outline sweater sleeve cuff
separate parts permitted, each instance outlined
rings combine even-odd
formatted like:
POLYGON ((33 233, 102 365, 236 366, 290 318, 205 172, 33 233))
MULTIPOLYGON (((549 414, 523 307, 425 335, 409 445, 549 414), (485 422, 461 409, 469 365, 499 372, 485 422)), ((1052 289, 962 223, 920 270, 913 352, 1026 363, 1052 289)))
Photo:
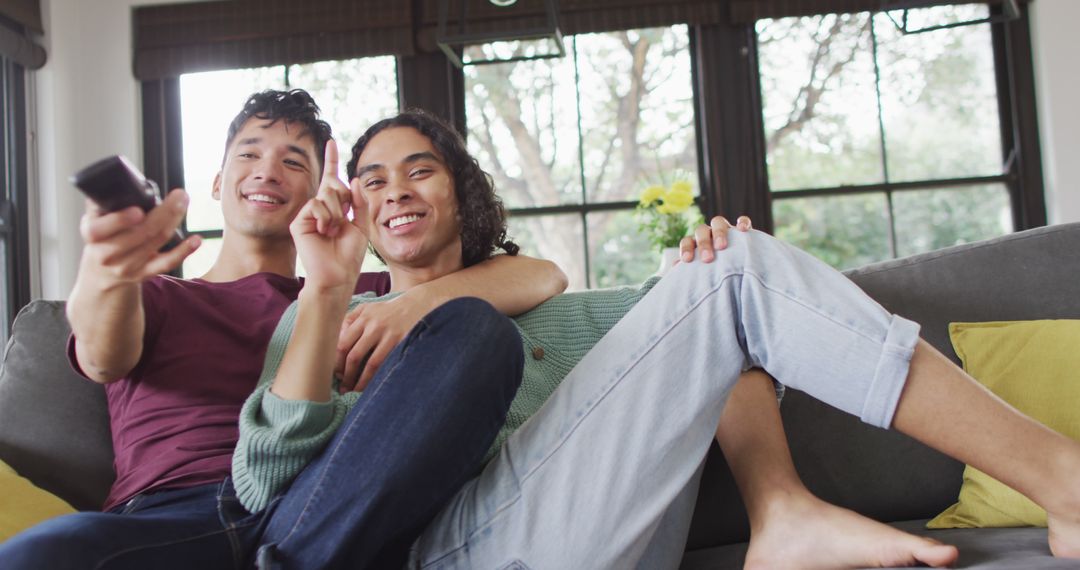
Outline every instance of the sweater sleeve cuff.
POLYGON ((284 400, 268 390, 263 395, 261 402, 261 414, 266 425, 273 426, 278 433, 284 436, 304 438, 316 436, 323 432, 334 418, 336 405, 334 401, 324 402, 315 402, 304 400, 284 400))

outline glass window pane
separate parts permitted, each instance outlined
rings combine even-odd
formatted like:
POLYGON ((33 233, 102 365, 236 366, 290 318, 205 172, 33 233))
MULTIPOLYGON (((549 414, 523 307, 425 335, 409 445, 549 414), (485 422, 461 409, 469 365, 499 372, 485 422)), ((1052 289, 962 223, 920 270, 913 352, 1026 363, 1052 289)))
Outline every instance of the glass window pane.
POLYGON ((830 187, 843 185, 877 183, 883 181, 879 125, 868 13, 758 21, 757 31, 766 144, 766 156, 770 188, 774 190, 830 187))
POLYGON ((220 253, 223 241, 219 238, 208 239, 204 238, 199 248, 188 257, 184 261, 182 265, 182 273, 185 278, 198 278, 206 274, 212 266, 220 253))
POLYGON ((632 209, 624 211, 595 213, 588 215, 591 269, 591 284, 594 288, 638 284, 657 272, 660 261, 660 253, 650 244, 648 238, 638 230, 638 222, 632 209))
POLYGON ((893 194, 893 205, 895 214, 898 252, 900 257, 1002 235, 1013 231, 1010 200, 1005 184, 990 184, 969 187, 897 192, 893 194))
MULTIPOLYGON (((1002 154, 995 72, 989 24, 972 25, 903 36, 887 15, 879 14, 875 19, 875 29, 878 38, 883 120, 890 182, 1002 174, 1002 154)), ((986 5, 962 5, 910 11, 913 19, 917 13, 927 25, 956 20, 975 20, 987 17, 986 5)))
POLYGON ((697 180, 697 152, 688 32, 686 26, 667 27, 575 36, 581 103, 581 126, 583 141, 583 166, 589 203, 636 200, 641 190, 651 184, 669 184, 677 179, 697 180))
POLYGON ((571 57, 555 59, 469 66, 465 68, 465 94, 469 150, 493 177, 498 190, 508 208, 581 203, 581 190, 574 68, 571 57))
POLYGON ((883 193, 862 194, 785 199, 775 200, 773 206, 776 236, 814 255, 836 268, 844 269, 891 258, 889 235, 888 204, 883 193))
POLYGON ((300 88, 308 91, 320 107, 323 119, 331 124, 340 155, 340 178, 346 180, 345 169, 352 146, 363 132, 376 121, 396 114, 398 110, 396 59, 391 56, 334 61, 289 66, 289 84, 291 88, 300 88))
POLYGON ((250 94, 263 89, 283 89, 285 85, 284 66, 208 72, 182 75, 180 79, 184 174, 186 188, 191 198, 186 221, 189 230, 222 229, 223 221, 219 203, 211 197, 212 183, 222 163, 228 126, 250 94))
POLYGON ((581 216, 577 214, 564 214, 560 215, 526 216, 512 216, 509 220, 509 238, 520 246, 523 254, 549 260, 557 264, 567 275, 569 282, 568 290, 586 289, 583 228, 581 216))

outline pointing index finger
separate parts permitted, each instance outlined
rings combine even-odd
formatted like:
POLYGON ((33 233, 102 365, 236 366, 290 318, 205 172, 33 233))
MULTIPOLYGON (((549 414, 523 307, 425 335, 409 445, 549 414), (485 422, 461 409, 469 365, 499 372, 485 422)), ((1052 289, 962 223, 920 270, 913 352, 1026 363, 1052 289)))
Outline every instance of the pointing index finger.
POLYGON ((326 144, 324 156, 324 167, 322 179, 323 186, 331 180, 336 180, 338 175, 338 151, 336 143, 333 139, 329 139, 326 144))

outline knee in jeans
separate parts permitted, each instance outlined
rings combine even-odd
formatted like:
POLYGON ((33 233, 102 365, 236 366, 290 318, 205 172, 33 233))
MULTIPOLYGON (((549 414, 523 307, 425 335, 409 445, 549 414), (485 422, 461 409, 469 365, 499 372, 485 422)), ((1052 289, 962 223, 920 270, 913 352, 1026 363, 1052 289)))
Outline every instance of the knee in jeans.
POLYGON ((489 302, 473 297, 460 297, 444 303, 429 315, 433 318, 443 320, 450 326, 459 328, 463 334, 473 337, 487 338, 497 342, 508 337, 520 344, 520 338, 511 320, 496 309, 489 302))
POLYGON ((695 262, 689 265, 700 267, 702 271, 716 272, 728 275, 750 272, 758 273, 776 265, 786 265, 788 261, 784 251, 790 248, 772 236, 757 230, 745 232, 731 230, 728 234, 728 246, 723 250, 717 251, 715 260, 709 264, 695 262))
POLYGON ((441 328, 456 340, 456 346, 462 351, 474 350, 486 359, 496 356, 506 357, 505 364, 519 368, 523 365, 521 336, 512 320, 498 311, 489 303, 478 298, 462 297, 445 303, 430 314, 432 328, 441 328))
POLYGON ((16 535, 0 546, 0 556, 14 568, 60 568, 71 567, 76 559, 85 564, 94 557, 94 550, 103 542, 97 532, 98 525, 94 520, 100 513, 77 513, 51 519, 16 535), (72 553, 80 553, 73 557, 72 553))

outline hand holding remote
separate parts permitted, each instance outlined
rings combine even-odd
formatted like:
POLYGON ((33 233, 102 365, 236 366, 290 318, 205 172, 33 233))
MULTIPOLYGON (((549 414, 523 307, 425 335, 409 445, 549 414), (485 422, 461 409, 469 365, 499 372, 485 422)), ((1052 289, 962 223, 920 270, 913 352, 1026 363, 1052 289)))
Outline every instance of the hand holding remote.
POLYGON ((200 239, 196 237, 185 239, 178 229, 186 212, 189 197, 183 190, 175 190, 162 200, 154 183, 148 180, 123 157, 113 156, 97 162, 76 173, 71 180, 90 199, 79 229, 85 242, 79 280, 86 286, 105 289, 123 283, 136 283, 155 275, 173 270, 199 245, 200 239), (162 248, 170 244, 181 247, 162 248))
MULTIPOLYGON (((151 180, 147 179, 128 159, 118 154, 98 161, 82 169, 71 177, 71 181, 104 212, 116 212, 135 205, 147 213, 162 202, 158 186, 151 180)), ((163 246, 163 250, 170 250, 186 238, 178 226, 173 237, 163 246)))

